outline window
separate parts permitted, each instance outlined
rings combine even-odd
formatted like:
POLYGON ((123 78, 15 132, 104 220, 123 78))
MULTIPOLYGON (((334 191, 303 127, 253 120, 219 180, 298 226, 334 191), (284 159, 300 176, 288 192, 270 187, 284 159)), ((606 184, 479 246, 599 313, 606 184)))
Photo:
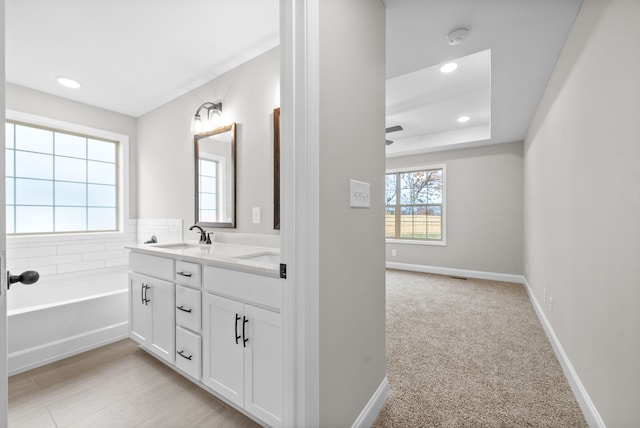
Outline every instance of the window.
POLYGON ((199 196, 199 201, 198 205, 199 213, 198 221, 211 222, 218 222, 218 185, 219 161, 204 159, 199 159, 199 196))
POLYGON ((390 172, 386 173, 386 207, 385 232, 386 238, 391 239, 411 240, 417 242, 429 242, 444 244, 444 209, 444 191, 445 181, 444 166, 440 167, 420 168, 409 170, 390 172))
POLYGON ((118 231, 121 219, 118 201, 120 200, 119 177, 119 141, 9 120, 6 124, 6 220, 7 234, 73 233, 118 231))

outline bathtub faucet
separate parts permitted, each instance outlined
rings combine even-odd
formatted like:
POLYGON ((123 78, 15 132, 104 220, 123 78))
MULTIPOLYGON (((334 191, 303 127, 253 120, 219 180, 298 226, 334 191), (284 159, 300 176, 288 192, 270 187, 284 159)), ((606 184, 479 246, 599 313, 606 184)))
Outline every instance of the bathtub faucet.
POLYGON ((194 230, 192 229, 197 228, 199 231, 201 236, 199 242, 202 243, 206 244, 210 244, 212 243, 210 237, 210 235, 201 227, 197 225, 194 225, 189 228, 189 230, 194 230))

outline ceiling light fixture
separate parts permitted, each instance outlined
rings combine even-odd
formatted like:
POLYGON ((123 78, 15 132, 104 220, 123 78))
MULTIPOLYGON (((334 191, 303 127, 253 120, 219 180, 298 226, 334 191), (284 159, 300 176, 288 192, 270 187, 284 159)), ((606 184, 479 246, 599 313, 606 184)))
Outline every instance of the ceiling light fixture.
POLYGON ((447 36, 447 40, 450 45, 458 45, 462 43, 464 39, 468 36, 469 30, 470 29, 462 27, 451 31, 447 36))
POLYGON ((79 82, 73 79, 65 77, 59 76, 55 78, 59 84, 68 88, 75 89, 80 88, 80 85, 81 86, 79 82))
POLYGON ((198 134, 213 130, 218 127, 222 110, 222 102, 217 103, 205 102, 197 109, 191 123, 191 133, 198 134), (206 109, 206 116, 204 119, 199 115, 202 109, 206 109))
POLYGON ((448 73, 452 72, 458 68, 458 64, 453 62, 449 63, 447 63, 441 66, 440 71, 443 73, 448 73))
POLYGON ((468 116, 461 116, 456 120, 460 123, 465 123, 469 121, 470 119, 470 117, 468 116))

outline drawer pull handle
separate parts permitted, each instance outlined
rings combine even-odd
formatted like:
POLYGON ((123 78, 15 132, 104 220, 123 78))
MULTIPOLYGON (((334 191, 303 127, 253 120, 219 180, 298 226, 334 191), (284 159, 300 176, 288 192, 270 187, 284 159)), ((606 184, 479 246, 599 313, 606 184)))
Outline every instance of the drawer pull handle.
POLYGON ((184 358, 188 360, 192 360, 192 355, 185 355, 183 350, 179 350, 181 351, 177 351, 177 354, 184 358))
POLYGON ((192 273, 188 272, 180 271, 182 272, 177 272, 177 274, 185 277, 191 277, 192 275, 192 273))
POLYGON ((191 313, 192 311, 192 309, 190 308, 186 308, 182 305, 178 306, 177 305, 177 310, 178 309, 184 312, 191 313))

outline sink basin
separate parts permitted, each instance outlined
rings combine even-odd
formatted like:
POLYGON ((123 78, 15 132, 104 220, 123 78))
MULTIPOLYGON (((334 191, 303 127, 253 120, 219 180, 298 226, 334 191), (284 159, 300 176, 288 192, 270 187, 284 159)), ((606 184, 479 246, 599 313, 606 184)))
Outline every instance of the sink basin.
POLYGON ((200 246, 196 244, 182 243, 173 243, 171 244, 165 244, 155 245, 152 247, 156 248, 171 249, 176 250, 192 248, 197 248, 200 246))
POLYGON ((238 256, 235 257, 239 259, 247 260, 264 263, 275 264, 279 264, 281 259, 279 253, 271 252, 259 252, 261 253, 256 253, 238 256))

